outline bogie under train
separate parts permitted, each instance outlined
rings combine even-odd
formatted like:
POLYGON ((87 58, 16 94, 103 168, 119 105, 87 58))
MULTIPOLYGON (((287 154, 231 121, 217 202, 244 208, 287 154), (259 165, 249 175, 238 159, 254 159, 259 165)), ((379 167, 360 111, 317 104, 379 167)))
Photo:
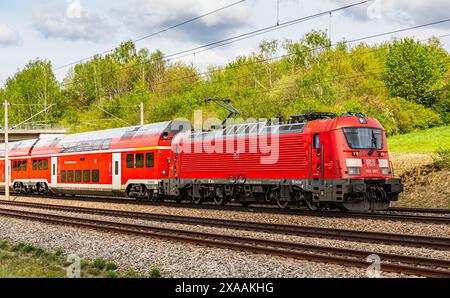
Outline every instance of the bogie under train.
MULTIPOLYGON (((246 205, 253 203, 276 204, 282 208, 297 205, 305 206, 313 210, 333 208, 349 211, 384 210, 388 208, 391 201, 395 201, 403 190, 400 180, 393 177, 384 129, 377 120, 363 115, 345 115, 341 117, 313 113, 303 116, 303 122, 296 121, 286 124, 278 124, 270 122, 233 125, 223 129, 204 132, 191 131, 189 123, 176 121, 71 135, 50 139, 39 139, 9 144, 11 176, 10 189, 20 193, 39 193, 49 195, 111 195, 119 197, 131 197, 141 200, 164 200, 189 201, 194 203, 213 202, 218 205, 236 202, 246 205)), ((4 146, 0 150, 0 187, 5 188, 4 165, 4 146)))

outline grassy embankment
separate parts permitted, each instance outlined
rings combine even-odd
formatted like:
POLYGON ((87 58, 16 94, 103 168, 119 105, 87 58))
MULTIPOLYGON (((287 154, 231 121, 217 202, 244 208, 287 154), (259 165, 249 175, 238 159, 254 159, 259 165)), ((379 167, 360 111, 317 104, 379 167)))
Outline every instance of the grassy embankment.
MULTIPOLYGON (((67 269, 70 264, 64 255, 64 251, 59 249, 54 252, 48 252, 42 249, 23 243, 14 245, 0 240, 0 278, 67 278, 67 269)), ((140 278, 144 277, 131 270, 124 273, 118 271, 118 267, 113 263, 108 263, 100 258, 92 261, 81 260, 81 277, 86 278, 140 278)), ((160 272, 159 268, 152 268, 149 272, 149 277, 160 277, 160 272)))
POLYGON ((450 131, 450 126, 435 128, 414 133, 396 136, 388 139, 389 148, 394 165, 395 175, 402 178, 405 187, 405 191, 401 196, 399 201, 395 204, 396 206, 419 207, 442 208, 450 208, 450 173, 449 169, 450 131), (437 155, 436 152, 442 152, 437 155))
POLYGON ((390 152, 395 153, 408 153, 427 154, 431 154, 435 152, 439 149, 450 149, 450 126, 446 126, 444 127, 439 127, 408 134, 395 136, 388 139, 388 144, 390 152))

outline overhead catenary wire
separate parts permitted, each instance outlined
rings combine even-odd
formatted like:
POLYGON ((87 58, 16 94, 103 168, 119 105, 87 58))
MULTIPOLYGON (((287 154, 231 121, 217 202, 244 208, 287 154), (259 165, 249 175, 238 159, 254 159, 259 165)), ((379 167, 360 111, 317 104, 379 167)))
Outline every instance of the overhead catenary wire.
MULTIPOLYGON (((409 27, 394 30, 362 37, 361 37, 346 41, 337 42, 329 47, 334 47, 338 46, 342 44, 349 44, 366 40, 408 31, 431 26, 448 22, 450 21, 450 18, 446 19, 437 21, 409 27)), ((256 63, 261 63, 269 61, 278 59, 285 58, 295 55, 297 53, 289 53, 284 55, 264 59, 260 61, 252 62, 243 65, 248 65, 256 63)), ((146 61, 146 62, 133 65, 99 74, 97 75, 105 75, 110 74, 129 69, 133 67, 139 66, 150 62, 146 61)), ((61 87, 67 87, 84 81, 82 79, 78 79, 78 80, 66 83, 61 85, 61 87)), ((305 53, 319 50, 326 49, 328 46, 322 46, 300 52, 305 53)), ((208 74, 221 71, 229 66, 221 68, 212 70, 202 73, 204 74, 208 74)), ((158 82, 154 85, 158 85, 170 82, 176 81, 179 79, 171 79, 173 80, 158 82)), ((180 79, 195 78, 197 74, 193 75, 186 76, 180 79)), ((446 34, 439 37, 445 37, 450 35, 450 34, 446 34)))
MULTIPOLYGON (((169 31, 185 25, 214 14, 232 7, 242 3, 247 0, 241 0, 236 2, 235 2, 219 8, 204 14, 198 16, 184 21, 180 23, 176 24, 155 32, 144 36, 137 39, 133 40, 134 44, 141 41, 158 35, 169 31)), ((57 67, 53 69, 55 71, 63 69, 85 61, 93 58, 97 55, 93 55, 88 57, 57 67)), ((109 49, 111 50, 104 51, 98 54, 96 54, 101 56, 114 51, 116 49, 109 49)))
MULTIPOLYGON (((337 8, 295 19, 284 22, 278 25, 274 25, 252 31, 228 38, 213 42, 186 50, 181 51, 164 56, 161 60, 165 62, 189 56, 195 53, 197 54, 206 51, 219 47, 225 46, 238 41, 277 30, 303 22, 327 15, 331 12, 337 12, 368 3, 374 0, 366 0, 360 2, 344 6, 337 8)), ((154 60, 137 63, 132 65, 124 66, 118 69, 105 72, 97 75, 107 75, 134 68, 154 62, 154 60)), ((73 81, 61 85, 63 88, 74 84, 77 82, 73 81)))
MULTIPOLYGON (((261 60, 248 62, 243 64, 226 67, 205 72, 198 75, 191 75, 161 82, 154 83, 154 85, 158 85, 170 83, 177 81, 204 76, 217 72, 223 71, 228 68, 233 69, 251 65, 258 64, 269 61, 289 57, 295 54, 287 54, 279 56, 261 60)), ((374 53, 379 51, 386 50, 383 48, 378 48, 374 49, 370 49, 361 52, 349 53, 350 57, 355 54, 365 54, 374 53)), ((214 85, 219 84, 232 80, 233 78, 226 78, 219 81, 214 81, 210 83, 214 85)), ((125 108, 127 107, 132 108, 136 108, 139 106, 108 105, 107 108, 118 107, 125 108)), ((348 59, 348 55, 332 59, 325 59, 327 60, 338 61, 348 59)), ((311 51, 315 51, 328 48, 326 47, 318 47, 301 52, 304 53, 311 51)), ((260 75, 265 73, 265 70, 261 70, 260 72, 254 73, 251 75, 255 76, 260 75)), ((450 37, 450 33, 445 35, 435 37, 441 39, 441 38, 450 37)), ((428 37, 427 39, 419 40, 419 42, 424 42, 430 39, 428 37)), ((324 78, 330 77, 334 77, 334 75, 329 76, 325 76, 324 78)), ((362 40, 359 37, 358 40, 362 40)), ((353 41, 348 41, 349 43, 353 41)), ((330 46, 334 47, 335 45, 330 46)))

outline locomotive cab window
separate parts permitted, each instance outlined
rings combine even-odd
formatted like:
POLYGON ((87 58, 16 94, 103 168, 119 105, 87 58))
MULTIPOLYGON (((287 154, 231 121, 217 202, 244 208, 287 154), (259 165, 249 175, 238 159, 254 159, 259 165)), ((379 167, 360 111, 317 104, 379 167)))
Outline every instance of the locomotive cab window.
POLYGON ((128 154, 126 157, 126 167, 129 168, 134 168, 134 155, 132 154, 128 154))
POLYGON ((143 168, 144 166, 144 154, 136 154, 136 168, 143 168))
POLYGON ((381 150, 383 147, 383 134, 381 129, 360 127, 354 128, 344 128, 343 130, 348 144, 351 149, 359 149, 363 150, 370 149, 381 150))
POLYGON ((153 168, 154 166, 154 157, 155 157, 154 153, 147 153, 146 156, 146 167, 149 168, 153 168))
POLYGON ((16 171, 17 171, 17 161, 14 161, 13 164, 13 170, 16 171))
POLYGON ((23 161, 22 166, 23 171, 27 171, 27 161, 23 161))
POLYGON ((44 170, 48 170, 48 160, 43 160, 43 168, 44 170))
POLYGON ((38 170, 42 170, 43 166, 43 161, 42 160, 38 160, 38 170))
POLYGON ((33 170, 37 170, 37 160, 33 160, 32 162, 32 166, 33 170))

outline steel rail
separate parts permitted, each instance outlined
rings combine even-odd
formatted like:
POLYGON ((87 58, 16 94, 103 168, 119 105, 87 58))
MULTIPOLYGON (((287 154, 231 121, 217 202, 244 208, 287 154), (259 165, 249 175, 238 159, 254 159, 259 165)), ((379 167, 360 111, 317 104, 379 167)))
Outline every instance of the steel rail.
POLYGON ((141 225, 128 224, 81 218, 4 209, 0 209, 0 215, 54 224, 65 225, 94 229, 110 232, 129 234, 191 243, 250 252, 268 254, 298 259, 364 268, 369 265, 364 258, 374 254, 378 255, 381 259, 381 271, 390 272, 421 276, 441 278, 450 278, 450 261, 408 256, 339 248, 303 244, 225 235, 190 231, 172 229, 141 225))
MULTIPOLYGON (((277 208, 251 205, 247 207, 234 205, 219 206, 211 204, 196 205, 192 203, 160 202, 159 203, 145 202, 140 202, 125 198, 100 197, 82 196, 77 197, 43 197, 49 199, 53 199, 73 201, 85 201, 105 203, 126 204, 146 205, 170 207, 212 210, 237 211, 255 213, 263 213, 310 216, 320 217, 339 218, 345 217, 352 218, 363 219, 386 220, 406 222, 424 223, 431 224, 450 224, 450 216, 425 216, 419 215, 397 214, 382 213, 378 212, 373 213, 365 212, 347 212, 325 211, 313 211, 295 208, 285 210, 277 208)), ((43 196, 27 195, 20 195, 26 197, 40 198, 43 196)))
POLYGON ((276 233, 307 237, 311 237, 374 243, 419 247, 443 250, 450 250, 450 238, 433 237, 414 235, 397 234, 381 232, 361 231, 304 226, 276 224, 267 223, 220 219, 174 215, 154 213, 135 212, 107 209, 92 208, 69 206, 24 202, 15 202, 0 200, 0 205, 38 209, 106 216, 127 218, 190 225, 197 225, 251 231, 255 232, 276 233))

